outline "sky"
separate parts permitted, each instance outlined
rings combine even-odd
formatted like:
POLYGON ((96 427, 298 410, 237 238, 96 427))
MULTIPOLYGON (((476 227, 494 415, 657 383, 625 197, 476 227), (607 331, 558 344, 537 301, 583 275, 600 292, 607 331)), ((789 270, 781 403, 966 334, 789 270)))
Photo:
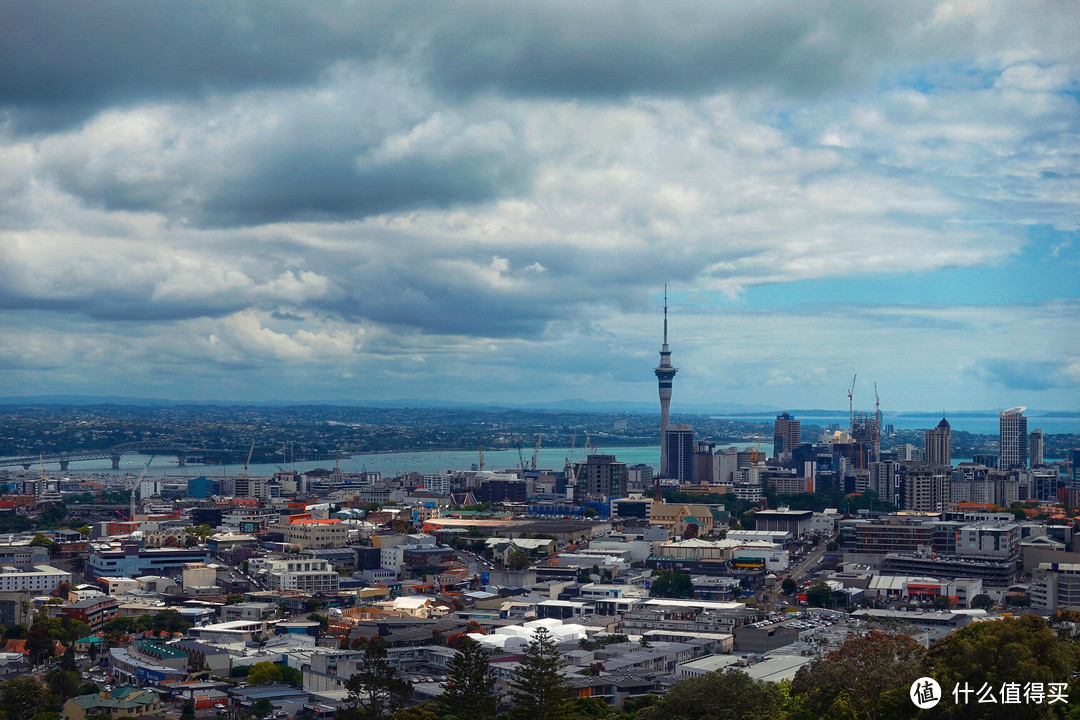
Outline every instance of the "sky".
POLYGON ((671 359, 678 368, 672 404, 843 409, 856 372, 855 409, 871 409, 876 381, 884 410, 1031 408, 1080 411, 1080 230, 1080 2, 992 0, 643 3, 595 2, 0 3, 0 391, 0 395, 81 394, 196 400, 329 402, 402 399, 525 404, 576 398, 599 402, 653 402, 665 283, 669 291, 671 359))

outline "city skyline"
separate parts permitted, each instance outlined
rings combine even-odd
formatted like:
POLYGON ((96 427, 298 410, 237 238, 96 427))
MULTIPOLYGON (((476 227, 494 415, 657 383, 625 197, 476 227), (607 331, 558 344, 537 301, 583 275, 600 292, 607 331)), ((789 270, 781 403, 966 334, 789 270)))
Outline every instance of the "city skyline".
POLYGON ((523 405, 578 399, 656 405, 655 355, 668 283, 671 339, 680 376, 671 411, 714 403, 783 409, 842 408, 856 372, 855 410, 871 409, 876 381, 883 411, 999 408, 1080 409, 1080 250, 1075 169, 1080 157, 1080 52, 1072 37, 1080 9, 1055 3, 984 3, 953 0, 871 8, 830 4, 660 7, 613 5, 460 6, 452 13, 386 4, 291 6, 110 3, 90 8, 24 3, 0 5, 0 24, 13 29, 0 60, 0 395, 107 395, 185 400, 329 402, 404 399, 523 405))

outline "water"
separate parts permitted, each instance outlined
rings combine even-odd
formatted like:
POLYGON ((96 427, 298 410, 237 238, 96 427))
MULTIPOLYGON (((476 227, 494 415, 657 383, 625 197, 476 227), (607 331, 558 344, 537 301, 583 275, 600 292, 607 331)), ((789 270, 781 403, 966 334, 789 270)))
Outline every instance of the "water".
MULTIPOLYGON (((344 472, 379 471, 386 477, 409 472, 434 473, 444 470, 468 470, 479 461, 477 451, 447 451, 438 451, 378 453, 358 455, 337 462, 344 472)), ((173 456, 154 457, 146 477, 160 477, 163 470, 171 477, 185 477, 234 475, 241 470, 242 465, 188 465, 179 469, 173 456)), ((141 473, 147 462, 147 458, 135 455, 124 455, 119 470, 112 470, 110 459, 70 463, 69 472, 141 473)), ((598 454, 614 454, 618 460, 632 465, 642 463, 657 467, 659 463, 660 445, 653 446, 597 448, 598 454)), ((290 463, 253 463, 248 471, 251 476, 268 476, 280 470, 294 470, 302 472, 318 468, 334 468, 334 460, 290 463)), ((520 463, 517 449, 484 451, 485 470, 498 471, 516 469, 520 463)), ((537 466, 541 469, 562 470, 570 452, 570 448, 541 448, 537 466)), ((761 442, 761 451, 768 454, 772 453, 772 443, 761 442)), ((737 443, 740 449, 756 446, 756 440, 737 443)), ((47 464, 46 472, 54 475, 58 473, 55 464, 47 464)), ((574 452, 574 460, 581 460, 583 451, 578 447, 574 452)), ((531 459, 531 452, 523 452, 527 464, 531 459)))

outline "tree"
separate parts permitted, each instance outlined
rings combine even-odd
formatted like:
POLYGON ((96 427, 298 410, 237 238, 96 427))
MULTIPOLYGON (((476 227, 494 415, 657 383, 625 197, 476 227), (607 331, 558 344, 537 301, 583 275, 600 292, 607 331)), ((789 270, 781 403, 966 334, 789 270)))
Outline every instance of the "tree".
POLYGON ((511 570, 523 570, 527 568, 532 564, 531 559, 524 551, 514 549, 508 556, 506 562, 507 568, 511 570))
MULTIPOLYGON (((1024 615, 1018 618, 1004 618, 999 621, 971 624, 938 641, 927 656, 932 676, 943 688, 943 699, 934 709, 925 712, 929 717, 974 718, 1001 717, 1002 706, 995 708, 988 703, 978 703, 974 693, 966 703, 956 704, 950 689, 958 686, 972 688, 976 694, 985 682, 993 687, 997 696, 1004 683, 1018 683, 1021 688, 1033 683, 1041 683, 1048 690, 1051 683, 1069 683, 1078 662, 1071 643, 1060 640, 1043 618, 1033 615, 1024 615)), ((1009 717, 1057 717, 1053 711, 1062 705, 1058 703, 1053 706, 1033 704, 1010 706, 1009 717)))
POLYGON ((36 714, 45 703, 46 699, 46 692, 34 679, 27 677, 19 677, 7 681, 0 692, 0 697, 9 720, 26 720, 36 714))
POLYGON ((263 661, 254 664, 248 674, 247 679, 247 684, 251 686, 272 685, 281 684, 283 677, 282 666, 269 661, 263 661))
POLYGON ((980 593, 973 597, 970 602, 970 607, 976 609, 982 609, 987 610, 995 606, 995 602, 988 594, 980 593))
POLYGON ((758 682, 738 670, 728 669, 722 672, 712 672, 676 683, 665 695, 650 706, 640 710, 636 716, 637 720, 770 720, 781 716, 781 707, 784 701, 783 694, 776 685, 758 682))
POLYGON ((948 610, 952 608, 953 603, 950 597, 946 595, 939 595, 933 599, 932 605, 935 609, 942 610, 948 610))
POLYGON ((215 530, 207 524, 202 524, 185 528, 185 532, 190 536, 197 538, 200 543, 205 541, 208 537, 215 534, 215 530))
POLYGON ((325 635, 329 629, 330 621, 328 616, 315 613, 310 613, 307 617, 308 620, 319 623, 320 629, 320 634, 325 635))
POLYGON ((784 594, 791 595, 797 591, 798 585, 794 579, 787 577, 781 582, 781 589, 784 594))
POLYGON ((365 717, 369 720, 384 720, 405 704, 412 692, 412 683, 400 677, 394 668, 386 659, 386 650, 382 643, 369 642, 363 660, 357 667, 357 671, 344 683, 349 695, 349 704, 353 709, 363 708, 365 717))
POLYGON ((45 679, 49 690, 58 696, 64 701, 78 693, 82 684, 82 675, 77 671, 58 669, 54 669, 46 673, 45 679))
POLYGON ((61 654, 59 669, 66 671, 77 671, 78 668, 75 657, 75 653, 73 645, 69 645, 65 651, 61 654))
POLYGON ((675 598, 693 598, 694 590, 690 575, 666 570, 653 570, 653 577, 650 587, 650 596, 654 597, 675 598))
POLYGON ((1029 607, 1031 604, 1031 597, 1025 593, 1019 593, 1006 596, 1006 601, 1008 605, 1018 607, 1029 607))
POLYGON ((822 715, 843 695, 857 714, 871 720, 880 718, 883 705, 898 695, 907 703, 906 694, 912 682, 921 675, 924 652, 922 646, 906 635, 892 635, 873 630, 861 637, 851 637, 832 652, 799 671, 792 685, 792 693, 809 693, 808 704, 822 715))
POLYGON ((27 637, 26 647, 30 660, 32 664, 39 664, 54 656, 56 643, 48 627, 41 624, 35 624, 30 630, 27 637))
POLYGON ((447 667, 447 679, 444 692, 436 699, 440 717, 465 719, 472 718, 479 720, 494 720, 496 713, 497 699, 494 693, 494 687, 497 681, 496 677, 491 673, 489 664, 490 656, 480 643, 466 636, 458 645, 458 651, 449 661, 447 667))
POLYGON ((814 607, 831 607, 833 604, 832 590, 826 583, 819 581, 812 584, 806 591, 807 601, 808 605, 814 607))
POLYGON ((181 711, 180 720, 192 720, 196 717, 194 701, 189 700, 185 700, 181 706, 181 711))
POLYGON ((244 595, 237 593, 231 593, 226 596, 226 600, 225 605, 231 605, 240 604, 244 602, 244 595))
POLYGON ((52 540, 51 540, 42 534, 39 533, 34 535, 29 544, 30 546, 39 547, 46 547, 52 544, 52 540))
POLYGON ((266 698, 262 698, 252 703, 250 710, 251 715, 256 718, 265 718, 273 712, 274 706, 272 702, 266 698))
POLYGON ((554 637, 543 627, 536 629, 533 638, 527 645, 510 684, 513 706, 507 716, 512 720, 558 720, 564 717, 570 691, 562 673, 566 663, 559 652, 554 637))

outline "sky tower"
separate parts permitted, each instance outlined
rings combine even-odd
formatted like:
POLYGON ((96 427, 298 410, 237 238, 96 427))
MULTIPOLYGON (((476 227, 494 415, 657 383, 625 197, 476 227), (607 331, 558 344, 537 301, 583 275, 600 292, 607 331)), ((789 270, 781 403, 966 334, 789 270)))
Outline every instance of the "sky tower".
POLYGON ((672 366, 670 360, 671 352, 668 345, 667 329, 667 293, 665 284, 664 305, 664 320, 663 343, 660 353, 660 364, 655 368, 654 372, 658 380, 661 409, 661 450, 660 477, 669 477, 666 436, 669 422, 669 409, 672 390, 672 381, 678 370, 672 366))

